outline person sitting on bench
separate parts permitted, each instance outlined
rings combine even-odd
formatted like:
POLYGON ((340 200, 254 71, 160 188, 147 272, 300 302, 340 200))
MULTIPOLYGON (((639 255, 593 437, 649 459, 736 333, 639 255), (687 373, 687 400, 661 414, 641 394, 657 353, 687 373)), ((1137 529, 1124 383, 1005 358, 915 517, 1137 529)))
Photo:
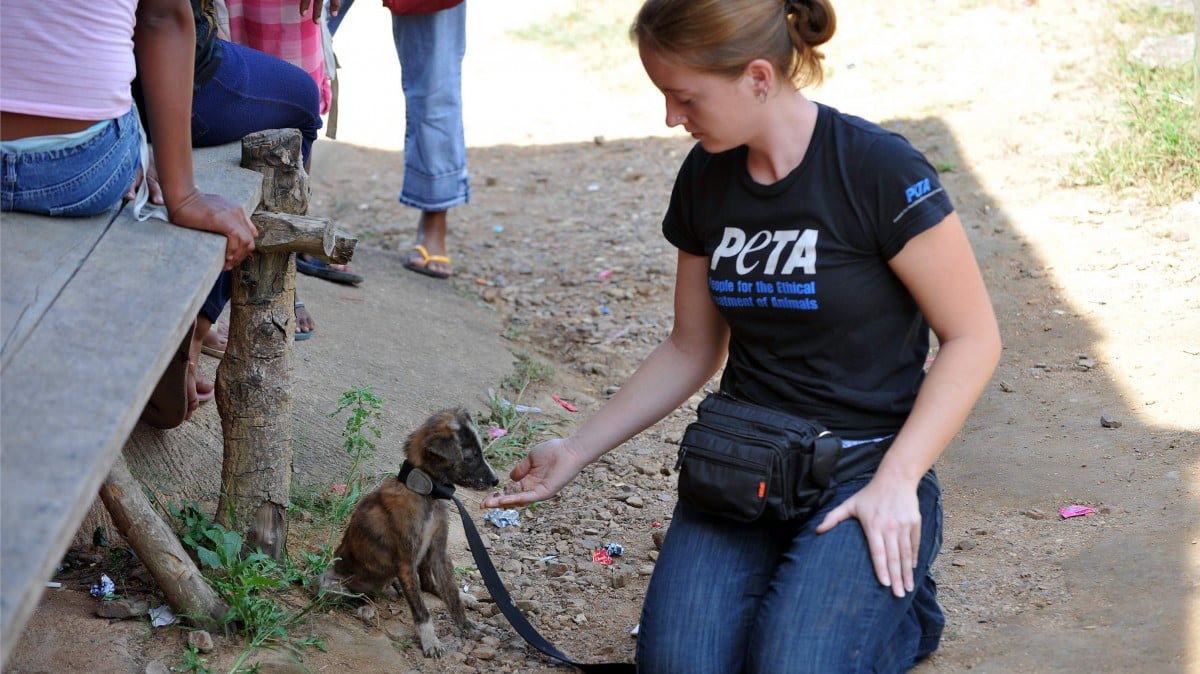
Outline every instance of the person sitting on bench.
MULTIPOLYGON (((188 0, 120 0, 94 5, 62 0, 44 0, 34 3, 3 2, 4 21, 0 25, 0 159, 4 167, 0 210, 59 216, 95 216, 118 208, 141 188, 143 135, 129 85, 137 71, 143 83, 148 124, 156 140, 156 162, 168 220, 178 226, 223 234, 227 241, 223 268, 231 269, 253 251, 257 230, 240 207, 217 195, 204 194, 196 187, 192 164, 190 130, 194 25, 188 0)), ((194 362, 187 357, 192 335, 186 335, 180 354, 161 380, 142 418, 157 426, 177 425, 198 406, 194 362)))

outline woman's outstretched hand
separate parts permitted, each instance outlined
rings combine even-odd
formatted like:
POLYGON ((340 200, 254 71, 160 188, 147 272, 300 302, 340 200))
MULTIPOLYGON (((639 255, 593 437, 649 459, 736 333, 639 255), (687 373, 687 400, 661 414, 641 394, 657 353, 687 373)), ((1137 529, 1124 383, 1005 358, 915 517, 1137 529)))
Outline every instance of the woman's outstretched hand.
POLYGON ((485 497, 482 503, 485 508, 520 506, 551 498, 576 476, 588 461, 572 448, 568 440, 559 438, 537 444, 509 473, 513 483, 505 488, 504 493, 496 493, 485 497))

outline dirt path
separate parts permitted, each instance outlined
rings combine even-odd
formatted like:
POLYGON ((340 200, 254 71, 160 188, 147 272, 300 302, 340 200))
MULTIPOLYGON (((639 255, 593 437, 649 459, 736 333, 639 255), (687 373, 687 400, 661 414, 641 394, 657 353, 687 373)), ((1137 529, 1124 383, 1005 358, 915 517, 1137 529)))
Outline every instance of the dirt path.
MULTIPOLYGON (((1114 9, 1089 1, 956 0, 918 4, 863 0, 840 3, 839 34, 827 50, 828 82, 812 97, 902 132, 945 171, 944 181, 971 235, 1002 324, 1006 351, 999 369, 965 428, 938 466, 945 491, 945 544, 935 568, 949 622, 946 640, 922 672, 1200 672, 1200 289, 1200 203, 1151 208, 1137 192, 1119 196, 1064 185, 1067 162, 1112 130, 1117 94, 1101 80, 1103 31, 1114 26, 1114 9), (1098 514, 1063 520, 1059 507, 1090 505, 1098 514), (1120 421, 1120 428, 1102 428, 1101 415, 1120 421)), ((580 3, 569 0, 471 3, 466 89, 473 201, 452 214, 451 246, 459 273, 456 291, 500 312, 515 350, 527 349, 555 365, 558 375, 528 398, 570 424, 549 397, 554 392, 593 410, 670 328, 672 251, 657 230, 675 170, 691 143, 662 126, 662 105, 614 24, 627 21, 637 2, 580 3), (551 45, 575 40, 588 48, 551 45)), ((488 531, 494 557, 534 622, 550 640, 582 660, 625 659, 654 552, 654 523, 670 521, 673 446, 688 414, 670 417, 587 470, 558 500, 524 512, 521 530, 488 531), (627 553, 612 569, 590 564, 590 551, 608 541, 621 541, 627 553), (566 564, 554 573, 540 560, 550 553, 566 564)), ((353 12, 338 37, 343 76, 339 141, 317 144, 316 209, 362 237, 372 264, 386 264, 410 242, 413 214, 396 205, 404 118, 395 61, 375 7, 353 12)), ((406 608, 395 602, 379 624, 368 626, 342 612, 319 616, 312 629, 327 639, 327 652, 311 654, 311 671, 562 672, 528 651, 498 617, 474 616, 488 628, 483 639, 447 639, 457 652, 437 663, 404 646, 413 633, 406 608)), ((91 614, 86 595, 61 605, 59 620, 88 635, 56 654, 25 660, 12 671, 85 671, 118 630, 136 629, 86 619, 100 629, 84 629, 72 612, 91 614)), ((182 651, 178 634, 124 634, 131 672, 182 651)), ((215 672, 233 660, 235 642, 221 639, 209 662, 215 672)), ((358 329, 386 332, 396 317, 384 316, 358 329)), ((317 376, 337 364, 305 363, 317 376)), ((265 671, 292 671, 276 657, 265 671)), ((381 273, 377 283, 407 282, 381 273)))

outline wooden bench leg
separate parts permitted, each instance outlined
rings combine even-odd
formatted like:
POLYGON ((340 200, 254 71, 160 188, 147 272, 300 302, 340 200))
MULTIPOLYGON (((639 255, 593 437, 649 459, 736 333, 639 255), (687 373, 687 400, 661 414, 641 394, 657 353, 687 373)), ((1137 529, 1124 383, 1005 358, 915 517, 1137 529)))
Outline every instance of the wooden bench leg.
POLYGON ((174 611, 198 627, 212 629, 230 608, 208 584, 168 525, 161 519, 144 493, 142 485, 130 473, 123 454, 119 454, 100 490, 100 497, 111 515, 115 525, 148 569, 174 611))
MULTIPOLYGON (((288 528, 286 510, 290 497, 293 445, 290 347, 295 319, 294 299, 295 283, 294 256, 289 252, 254 253, 234 273, 228 346, 218 372, 216 396, 225 442, 221 492, 217 520, 231 530, 244 533, 246 544, 280 560, 285 552, 288 528)), ((308 211, 309 180, 302 164, 300 133, 294 129, 260 131, 243 138, 242 167, 264 174, 262 209, 302 215, 308 211)))

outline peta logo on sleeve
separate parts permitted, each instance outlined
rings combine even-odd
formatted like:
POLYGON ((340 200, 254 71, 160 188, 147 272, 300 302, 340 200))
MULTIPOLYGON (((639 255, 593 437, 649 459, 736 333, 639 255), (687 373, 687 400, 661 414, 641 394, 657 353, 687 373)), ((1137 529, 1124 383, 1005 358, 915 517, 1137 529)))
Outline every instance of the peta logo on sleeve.
POLYGON ((905 189, 906 203, 911 204, 916 200, 924 196, 932 191, 931 183, 930 179, 926 178, 905 189))
POLYGON ((744 230, 734 227, 726 227, 720 244, 711 256, 710 269, 716 270, 719 262, 724 258, 736 258, 736 271, 741 276, 755 271, 762 265, 760 272, 765 275, 790 274, 798 269, 807 274, 815 274, 817 231, 813 229, 799 230, 761 231, 748 238, 744 230))

